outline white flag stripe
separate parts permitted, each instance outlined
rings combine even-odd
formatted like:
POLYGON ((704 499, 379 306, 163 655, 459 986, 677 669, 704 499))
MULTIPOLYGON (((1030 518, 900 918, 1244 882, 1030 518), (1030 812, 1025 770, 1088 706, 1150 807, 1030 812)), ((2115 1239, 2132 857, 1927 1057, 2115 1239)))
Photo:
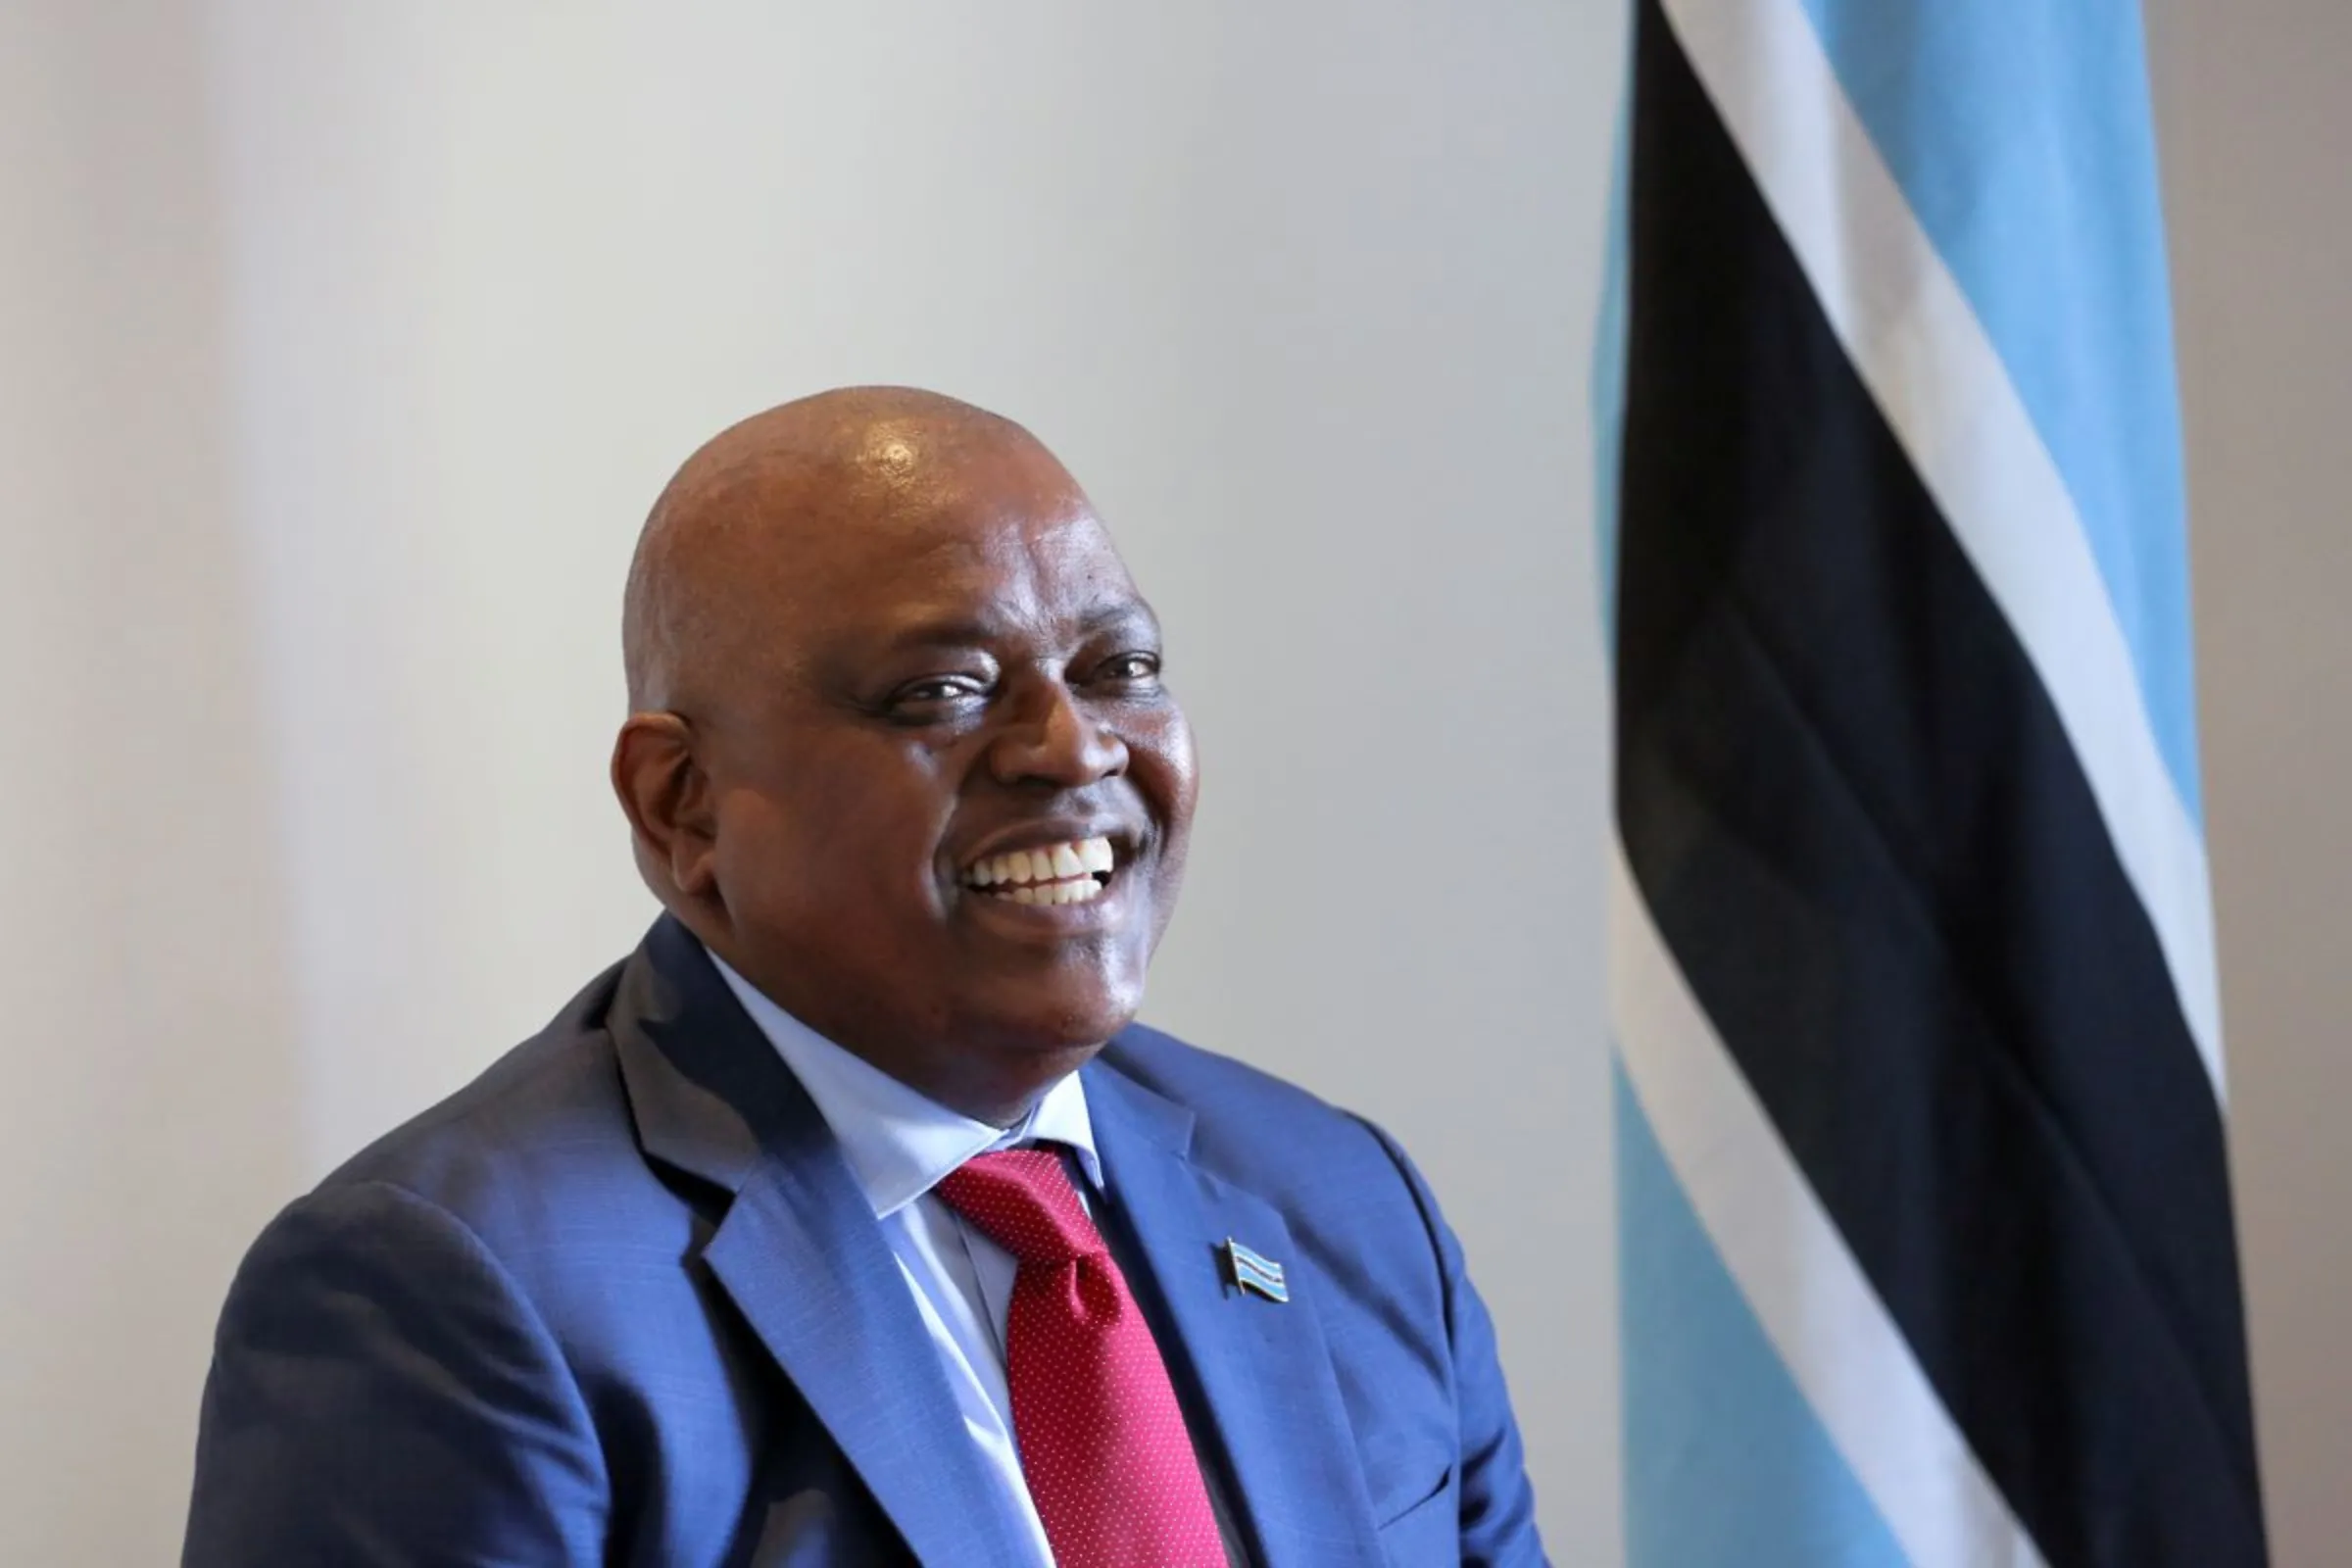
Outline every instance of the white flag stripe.
POLYGON ((1994 601, 1999 605, 2050 697, 2103 816, 2118 857, 2154 927, 2187 1027, 2220 1101, 2226 1097, 2206 848, 2159 752, 2133 663, 2073 500, 1988 337, 1846 98, 1800 0, 1662 0, 1676 34, 1807 276, 1829 321, 1994 601))
POLYGON ((1780 1357, 1915 1568, 2041 1568, 2043 1559, 1954 1425, 1917 1359, 1690 992, 1658 932, 1614 838, 1610 881, 1612 1016, 1628 1079, 1690 1203, 1780 1357))

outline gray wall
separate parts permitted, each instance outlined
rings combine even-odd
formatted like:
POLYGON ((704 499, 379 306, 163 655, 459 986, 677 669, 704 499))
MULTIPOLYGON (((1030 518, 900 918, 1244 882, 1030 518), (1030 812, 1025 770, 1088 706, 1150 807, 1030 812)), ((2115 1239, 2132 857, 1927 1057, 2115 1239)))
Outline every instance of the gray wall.
POLYGON ((2344 613, 2352 576, 2347 426, 2352 424, 2352 8, 2331 0, 2265 0, 2235 5, 2151 0, 2187 434, 2204 750, 2231 1093, 2231 1131, 2263 1457, 2278 1564, 2314 1568, 2352 1557, 2352 1363, 2344 1346, 2352 1318, 2352 952, 2344 909, 2352 879, 2352 618, 2344 613))

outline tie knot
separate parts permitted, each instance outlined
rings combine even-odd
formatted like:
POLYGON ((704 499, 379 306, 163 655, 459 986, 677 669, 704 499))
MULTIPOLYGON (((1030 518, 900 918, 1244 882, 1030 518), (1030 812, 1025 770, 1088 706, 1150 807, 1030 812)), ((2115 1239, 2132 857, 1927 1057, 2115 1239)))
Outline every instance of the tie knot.
POLYGON ((1058 1152, 1052 1149, 1034 1148, 980 1153, 941 1181, 936 1190, 942 1199, 1023 1264, 1058 1264, 1104 1252, 1101 1235, 1087 1215, 1058 1152))

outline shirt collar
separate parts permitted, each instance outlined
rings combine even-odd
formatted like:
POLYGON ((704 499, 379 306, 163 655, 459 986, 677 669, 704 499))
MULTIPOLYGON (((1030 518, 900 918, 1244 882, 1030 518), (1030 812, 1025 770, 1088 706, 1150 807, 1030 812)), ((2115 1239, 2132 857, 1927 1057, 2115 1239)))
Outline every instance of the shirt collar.
POLYGON ((977 1153, 1036 1141, 1052 1141, 1072 1148, 1090 1184, 1099 1192, 1105 1188, 1082 1083, 1074 1072, 1051 1086, 1017 1126, 1002 1130, 945 1107, 799 1021, 711 953, 711 961, 737 1000, 802 1084, 825 1119, 878 1218, 885 1218, 911 1203, 977 1153))

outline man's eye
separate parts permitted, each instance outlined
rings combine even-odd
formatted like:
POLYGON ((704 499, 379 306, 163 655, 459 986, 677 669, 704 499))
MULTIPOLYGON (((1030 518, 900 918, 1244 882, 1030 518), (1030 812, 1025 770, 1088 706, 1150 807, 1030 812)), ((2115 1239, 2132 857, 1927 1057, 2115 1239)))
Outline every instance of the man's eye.
POLYGON ((894 703, 901 704, 932 705, 984 696, 986 689, 982 681, 970 676, 943 676, 923 679, 903 687, 895 694, 894 703))
POLYGON ((1100 678, 1113 682, 1126 683, 1149 681, 1156 678, 1160 669, 1160 662, 1157 656, 1139 652, 1119 655, 1107 660, 1100 668, 1100 678))

